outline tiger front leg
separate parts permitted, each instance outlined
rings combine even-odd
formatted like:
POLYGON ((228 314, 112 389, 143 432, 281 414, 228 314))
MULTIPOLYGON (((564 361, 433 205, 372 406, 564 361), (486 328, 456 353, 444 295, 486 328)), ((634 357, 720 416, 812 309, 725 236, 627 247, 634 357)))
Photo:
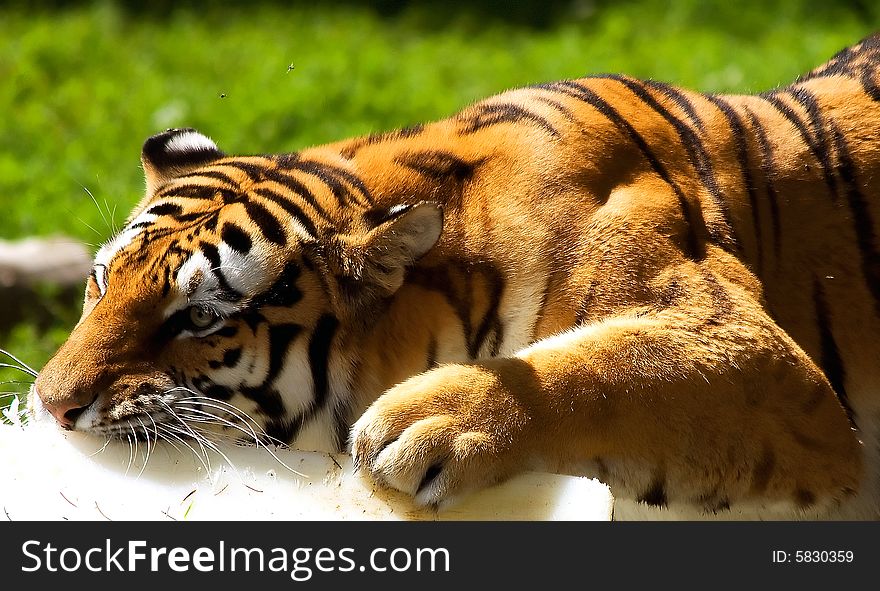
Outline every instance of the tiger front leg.
POLYGON ((470 365, 446 365, 403 382, 379 398, 356 423, 351 437, 356 464, 378 481, 414 496, 419 503, 437 505, 530 468, 579 473, 588 465, 606 468, 600 475, 616 496, 659 505, 675 502, 711 510, 743 502, 792 509, 820 509, 858 490, 861 473, 861 445, 826 378, 810 359, 757 305, 746 300, 724 310, 678 308, 616 317, 543 340, 513 356, 470 365))
POLYGON ((381 483, 411 495, 422 505, 437 505, 452 500, 459 494, 496 483, 518 472, 536 467, 541 454, 535 446, 541 439, 532 402, 528 395, 541 391, 528 363, 517 359, 500 359, 472 365, 445 365, 410 379, 391 389, 372 405, 354 426, 352 438, 355 463, 381 483))

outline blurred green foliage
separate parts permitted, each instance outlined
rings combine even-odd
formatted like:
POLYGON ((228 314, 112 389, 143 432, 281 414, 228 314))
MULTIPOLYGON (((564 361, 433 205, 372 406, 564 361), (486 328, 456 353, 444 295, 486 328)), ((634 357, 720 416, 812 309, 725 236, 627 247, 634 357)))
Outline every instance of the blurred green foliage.
MULTIPOLYGON (((786 83, 877 28, 880 12, 877 2, 684 0, 665 4, 648 0, 507 2, 489 0, 341 2, 205 2, 160 0, 86 2, 65 0, 11 0, 0 8, 0 238, 58 234, 72 235, 95 246, 108 238, 140 196, 143 184, 138 159, 141 143, 150 134, 171 126, 194 126, 211 136, 229 153, 293 151, 309 145, 446 116, 474 100, 515 86, 602 72, 623 72, 709 91, 750 93, 786 83)), ((38 329, 27 313, 0 323, 0 344, 39 368, 76 320, 76 302, 67 302, 52 316, 58 320, 38 329)), ((0 381, 19 378, 1 370, 0 381)))

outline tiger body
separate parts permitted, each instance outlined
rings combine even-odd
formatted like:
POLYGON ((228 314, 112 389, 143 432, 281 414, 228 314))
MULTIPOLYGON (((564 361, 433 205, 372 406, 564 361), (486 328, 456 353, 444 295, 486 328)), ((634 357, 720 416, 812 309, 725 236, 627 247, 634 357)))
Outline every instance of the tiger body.
POLYGON ((307 449, 349 449, 366 474, 427 504, 440 504, 529 468, 595 476, 611 485, 618 517, 667 517, 880 518, 880 340, 880 245, 877 238, 880 177, 880 37, 855 45, 791 85, 760 95, 707 95, 621 76, 600 76, 512 90, 471 106, 447 120, 281 155, 230 157, 194 130, 172 130, 146 141, 143 157, 148 192, 121 233, 98 252, 79 325, 38 377, 32 398, 67 427, 116 436, 186 438, 186 421, 234 405, 274 438, 307 449))

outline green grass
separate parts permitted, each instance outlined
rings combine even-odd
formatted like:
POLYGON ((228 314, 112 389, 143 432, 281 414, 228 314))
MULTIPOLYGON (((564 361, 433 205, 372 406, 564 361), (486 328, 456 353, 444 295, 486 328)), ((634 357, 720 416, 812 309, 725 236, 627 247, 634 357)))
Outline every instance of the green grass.
MULTIPOLYGON (((0 239, 65 233, 95 245, 106 239, 138 199, 143 186, 138 157, 144 138, 170 126, 193 126, 212 136, 225 151, 243 153, 288 151, 349 136, 443 117, 475 100, 514 86, 602 72, 620 72, 663 80, 707 91, 756 92, 787 82, 878 27, 880 11, 867 5, 791 0, 773 3, 686 0, 669 4, 642 0, 610 2, 554 2, 546 12, 535 2, 493 13, 490 2, 418 3, 382 2, 382 12, 356 1, 328 5, 315 2, 289 7, 274 3, 219 3, 206 10, 163 1, 133 11, 115 3, 48 2, 56 8, 0 7, 0 219, 0 239)), ((0 344, 39 368, 75 322, 75 310, 67 303, 49 327, 37 330, 26 317, 12 331, 0 332, 0 344)), ((18 378, 0 371, 0 381, 18 378)))

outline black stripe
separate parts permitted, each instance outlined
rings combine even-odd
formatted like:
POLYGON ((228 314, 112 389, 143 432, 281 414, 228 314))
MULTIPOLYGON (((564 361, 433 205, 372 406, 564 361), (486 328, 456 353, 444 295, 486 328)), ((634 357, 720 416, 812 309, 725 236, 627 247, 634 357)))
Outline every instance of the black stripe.
POLYGON ((880 102, 880 86, 876 81, 876 70, 869 68, 864 68, 861 73, 859 80, 864 92, 875 102, 880 102))
POLYGON ((504 277, 495 267, 487 265, 482 268, 485 282, 490 284, 489 305, 474 335, 473 339, 468 345, 469 353, 475 359, 491 331, 493 328, 496 338, 489 355, 496 356, 500 346, 500 342, 503 337, 503 327, 498 313, 505 286, 504 277))
POLYGON ((354 197, 350 187, 355 189, 362 197, 361 202, 368 205, 373 203, 372 195, 362 180, 347 170, 330 164, 312 160, 292 159, 278 161, 279 165, 291 170, 297 170, 318 178, 326 184, 336 198, 340 205, 346 205, 346 197, 354 197))
POLYGON ((574 81, 563 81, 533 87, 567 95, 587 103, 593 107, 613 123, 618 129, 626 134, 636 145, 659 177, 671 187, 678 200, 687 229, 686 245, 684 251, 685 256, 694 260, 701 260, 705 255, 705 246, 701 237, 707 234, 705 226, 700 214, 699 210, 692 211, 692 206, 681 189, 671 178, 668 172, 653 153, 644 139, 625 118, 620 115, 609 103, 587 88, 574 81), (699 230, 695 224, 699 224, 699 230))
POLYGON ((665 486, 665 477, 661 476, 657 476, 651 485, 649 489, 638 498, 638 502, 646 504, 650 506, 659 507, 666 507, 668 502, 665 486))
POLYGON ((296 422, 285 419, 271 419, 266 424, 264 430, 269 439, 263 443, 268 445, 275 444, 279 442, 286 443, 292 443, 298 433, 300 425, 296 422))
POLYGON ((488 263, 466 263, 462 261, 451 261, 449 265, 440 265, 432 267, 410 267, 407 271, 406 282, 443 295, 461 323, 468 355, 472 359, 476 358, 488 336, 493 330, 496 337, 495 347, 499 346, 503 333, 503 328, 498 312, 505 285, 503 277, 496 267, 488 263), (489 291, 487 308, 475 330, 473 323, 475 285, 485 285, 489 291))
POLYGON ((755 231, 756 238, 757 262, 756 267, 759 277, 763 274, 764 255, 763 250, 763 234, 757 192, 753 180, 747 152, 748 144, 742 119, 730 103, 715 95, 705 95, 706 99, 714 104, 724 115, 730 127, 736 152, 737 161, 743 177, 743 185, 746 189, 752 214, 752 220, 755 231))
MULTIPOLYGON (((269 325, 269 366, 266 377, 261 385, 254 387, 249 387, 242 384, 238 387, 241 394, 253 401, 259 406, 262 413, 269 417, 284 417, 288 412, 278 391, 274 386, 274 382, 285 365, 285 360, 291 345, 302 332, 302 325, 288 323, 286 324, 269 325)), ((269 434, 283 441, 291 441, 295 435, 295 431, 290 431, 289 436, 280 436, 271 432, 269 434)), ((269 421, 273 426, 276 422, 282 424, 283 420, 269 421)))
POLYGON ((259 165, 249 162, 244 162, 236 160, 222 162, 221 165, 235 168, 244 172, 252 182, 259 182, 264 180, 265 165, 259 165))
POLYGON ((778 97, 775 92, 758 95, 771 105, 787 119, 797 130, 800 134, 803 140, 808 146, 813 153, 817 160, 819 160, 818 154, 805 123, 800 119, 791 107, 787 105, 778 97))
POLYGON ((291 307, 297 303, 302 297, 302 292, 297 286, 297 280, 301 273, 300 267, 294 262, 288 261, 282 271, 269 289, 252 299, 250 307, 256 309, 266 306, 279 307, 291 307))
POLYGON ((674 115, 656 100, 639 81, 624 76, 612 75, 605 78, 618 81, 624 85, 646 105, 657 113, 675 129, 691 163, 694 167, 701 182, 705 186, 720 212, 725 225, 729 229, 730 237, 725 236, 712 228, 709 229, 710 239, 730 251, 737 250, 739 246, 735 228, 731 220, 729 208, 718 184, 710 158, 702 141, 694 130, 679 118, 674 115))
POLYGON ((327 400, 329 389, 329 356, 334 336, 339 325, 338 319, 329 314, 324 314, 319 319, 308 345, 308 356, 313 384, 314 408, 321 409, 327 400))
POLYGON ((302 225, 309 235, 316 238, 319 234, 318 229, 306 213, 300 207, 284 196, 266 187, 258 187, 254 192, 258 195, 267 199, 281 208, 292 218, 302 225))
POLYGON ((666 83, 653 80, 646 80, 645 84, 657 91, 677 105, 698 129, 703 130, 703 123, 690 99, 680 90, 666 83))
POLYGON ((234 223, 226 222, 221 231, 221 238, 224 243, 237 252, 243 254, 247 254, 250 250, 252 246, 252 241, 249 235, 234 223))
POLYGON ((778 202, 778 195, 773 182, 774 176, 774 163, 772 149, 768 140, 766 132, 763 126, 754 114, 746 106, 745 110, 761 151, 761 168, 765 183, 765 190, 771 213, 771 221, 773 240, 774 262, 778 269, 781 259, 781 248, 782 242, 780 212, 778 202))
POLYGON ((816 320, 820 341, 820 364, 840 403, 843 407, 850 422, 854 422, 854 414, 849 402, 845 386, 846 372, 831 326, 830 313, 822 286, 817 278, 814 278, 813 289, 813 301, 816 312, 816 320))
POLYGON ((201 200, 216 200, 217 196, 233 192, 220 188, 206 185, 188 184, 174 186, 164 188, 157 192, 156 198, 171 197, 201 200))
MULTIPOLYGON (((179 237, 189 230, 193 230, 197 234, 201 229, 206 219, 212 219, 217 217, 217 210, 205 212, 192 212, 175 216, 177 224, 164 227, 158 227, 154 224, 149 230, 142 235, 152 241, 171 236, 179 237), (150 236, 144 236, 148 231, 150 236)), ((163 258, 177 254, 187 256, 192 252, 180 248, 175 242, 170 245, 165 247, 165 252, 162 253, 163 258)), ((150 254, 145 249, 140 252, 140 260, 146 260, 146 255, 150 254)), ((193 237, 192 233, 187 237, 190 241, 193 237)))
POLYGON ((206 216, 202 223, 201 229, 207 230, 207 231, 212 233, 216 231, 219 220, 219 210, 215 210, 206 216))
POLYGON ((862 271, 866 284, 874 299, 875 312, 880 318, 880 254, 877 249, 873 218, 867 201, 860 188, 855 165, 851 157, 846 140, 837 125, 833 123, 832 128, 833 139, 839 162, 837 170, 845 187, 845 192, 848 204, 852 213, 851 217, 860 254, 862 271))
POLYGON ((209 361, 209 366, 213 369, 219 369, 223 367, 233 368, 237 364, 241 356, 242 348, 234 348, 225 351, 222 360, 215 360, 209 361))
POLYGON ((825 181, 828 186, 833 198, 837 198, 837 192, 835 184, 828 167, 829 159, 826 149, 823 157, 823 151, 820 146, 810 133, 805 122, 797 115, 793 109, 784 103, 775 92, 770 93, 766 93, 759 96, 769 103, 789 121, 794 125, 805 143, 822 168, 825 181))
POLYGON ((234 348, 226 351, 223 356, 222 362, 224 366, 231 368, 237 365, 241 357, 242 349, 240 348, 234 348))
POLYGON ((268 241, 280 246, 284 246, 287 241, 286 235, 282 226, 270 211, 262 205, 253 201, 247 201, 243 204, 247 214, 250 218, 258 227, 260 231, 268 241))
POLYGON ((227 386, 217 384, 213 384, 202 390, 206 396, 211 398, 225 401, 231 399, 233 393, 231 389, 227 386))
POLYGON ((407 152, 395 158, 395 162, 413 170, 426 177, 439 181, 451 179, 457 182, 463 182, 472 178, 477 168, 483 161, 469 162, 452 153, 439 150, 427 150, 415 152, 407 152))
POLYGON ((824 64, 816 68, 810 72, 797 78, 796 83, 802 82, 813 78, 834 75, 849 75, 851 68, 853 59, 856 55, 856 50, 857 44, 843 49, 837 53, 824 64))
POLYGON ((317 177, 328 187, 340 206, 347 206, 347 197, 352 197, 352 191, 340 178, 327 170, 322 163, 311 161, 304 161, 300 160, 295 163, 294 168, 306 174, 317 177))
POLYGON ((373 203, 373 198, 365 183, 356 175, 346 169, 329 164, 323 163, 322 165, 328 173, 335 175, 340 178, 353 187, 361 194, 368 205, 373 203))
POLYGON ((201 178, 199 177, 212 178, 221 181, 229 185, 230 188, 237 188, 239 185, 232 177, 220 171, 214 170, 200 170, 184 174, 178 175, 177 178, 201 178))
POLYGON ((818 158, 823 171, 824 177, 835 202, 839 194, 836 179, 832 172, 831 156, 828 145, 828 141, 822 116, 816 97, 804 88, 787 88, 788 94, 794 98, 796 102, 802 106, 808 115, 816 154, 818 158))
POLYGON ((429 339, 426 355, 426 371, 432 369, 437 366, 438 343, 437 338, 432 334, 429 339))
POLYGON ((285 416, 287 412, 286 407, 282 398, 278 391, 274 389, 261 389, 240 385, 237 392, 256 403, 259 407, 261 414, 268 417, 274 417, 285 416))
POLYGON ((214 335, 226 338, 230 338, 235 337, 238 332, 238 328, 233 325, 227 325, 215 332, 214 335))
POLYGON ((179 204, 171 203, 160 203, 149 208, 145 213, 158 216, 167 215, 171 215, 173 216, 182 213, 183 209, 179 204))
POLYGON ((340 155, 347 159, 352 159, 361 148, 381 142, 408 138, 416 136, 422 133, 425 128, 423 124, 416 124, 411 126, 387 132, 374 133, 364 137, 354 139, 344 148, 340 151, 340 155))
POLYGON ((348 400, 335 407, 333 411, 334 419, 334 437, 337 451, 342 452, 346 450, 348 446, 348 441, 352 422, 350 418, 350 410, 348 400))
POLYGON ((281 324, 269 325, 269 368, 268 373, 263 385, 265 387, 272 387, 274 381, 280 373, 285 364, 284 363, 290 346, 302 331, 303 327, 300 324, 281 324))
POLYGON ((472 134, 492 126, 505 123, 516 123, 526 120, 536 124, 554 137, 558 138, 560 134, 547 119, 515 104, 507 103, 500 104, 483 104, 472 107, 476 113, 467 112, 461 115, 460 119, 465 124, 460 133, 466 135, 472 134))
POLYGON ((550 106, 561 113, 568 121, 572 123, 577 122, 573 112, 567 107, 559 102, 543 96, 535 96, 534 100, 541 102, 550 106))
POLYGON ((220 291, 217 295, 218 298, 228 301, 240 301, 244 295, 234 288, 229 284, 221 267, 221 258, 217 247, 209 243, 201 243, 200 248, 205 257, 211 265, 211 271, 216 277, 220 286, 220 291))
POLYGON ((325 220, 330 220, 326 210, 318 201, 316 197, 306 185, 286 172, 275 170, 271 170, 266 173, 267 179, 276 183, 284 187, 299 196, 310 206, 314 209, 318 216, 325 220))

